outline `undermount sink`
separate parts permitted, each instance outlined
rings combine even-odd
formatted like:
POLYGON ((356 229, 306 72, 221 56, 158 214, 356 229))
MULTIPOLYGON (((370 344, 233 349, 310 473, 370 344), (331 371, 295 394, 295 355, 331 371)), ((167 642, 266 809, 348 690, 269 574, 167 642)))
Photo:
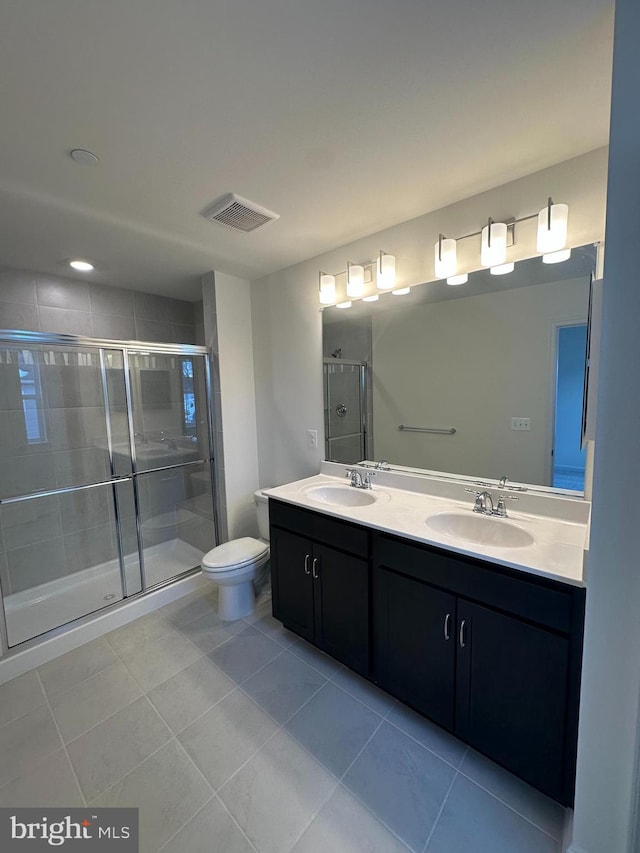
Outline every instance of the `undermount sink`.
POLYGON ((360 507, 370 505, 377 501, 376 493, 370 490, 361 490, 350 486, 330 485, 319 485, 305 489, 304 494, 309 498, 324 504, 338 506, 360 507))
POLYGON ((507 548, 516 548, 529 546, 534 543, 534 538, 529 532, 505 519, 477 514, 470 512, 441 512, 427 518, 425 522, 433 531, 476 544, 507 548))

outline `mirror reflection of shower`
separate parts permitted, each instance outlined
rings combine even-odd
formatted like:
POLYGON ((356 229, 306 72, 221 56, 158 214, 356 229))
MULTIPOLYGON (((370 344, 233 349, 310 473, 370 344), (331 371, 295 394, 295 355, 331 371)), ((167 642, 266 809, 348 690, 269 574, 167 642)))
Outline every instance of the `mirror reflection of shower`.
POLYGON ((6 629, 5 641, 9 647, 199 568, 202 555, 216 544, 212 482, 207 350, 194 346, 132 345, 62 341, 51 335, 16 333, 0 340, 0 581, 6 629))

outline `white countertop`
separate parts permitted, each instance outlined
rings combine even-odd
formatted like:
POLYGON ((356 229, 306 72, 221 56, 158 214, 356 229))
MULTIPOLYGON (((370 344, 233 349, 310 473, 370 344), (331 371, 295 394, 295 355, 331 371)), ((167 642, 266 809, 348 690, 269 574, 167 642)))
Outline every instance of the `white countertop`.
MULTIPOLYGON (((501 547, 473 542, 434 531, 425 524, 426 519, 440 512, 473 513, 473 495, 464 494, 463 486, 459 488, 461 499, 433 495, 375 483, 370 493, 378 498, 374 503, 364 506, 345 506, 325 503, 312 498, 306 493, 314 486, 337 486, 348 489, 352 488, 344 478, 322 474, 273 488, 265 489, 263 493, 269 497, 378 530, 442 548, 463 555, 486 560, 518 570, 581 587, 585 585, 583 577, 584 550, 587 542, 588 525, 584 522, 570 521, 544 515, 520 512, 507 504, 508 517, 506 521, 528 531, 533 537, 533 544, 522 547, 501 547)), ((495 518, 496 523, 501 523, 503 519, 495 518)))

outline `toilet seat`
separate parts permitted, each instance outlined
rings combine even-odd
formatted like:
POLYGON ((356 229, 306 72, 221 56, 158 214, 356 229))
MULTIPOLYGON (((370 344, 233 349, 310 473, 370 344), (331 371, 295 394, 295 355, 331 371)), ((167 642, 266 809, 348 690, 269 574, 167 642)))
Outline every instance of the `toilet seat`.
POLYGON ((202 558, 201 565, 204 571, 212 574, 229 572, 240 569, 257 562, 269 554, 269 543, 250 537, 243 537, 223 544, 212 549, 202 558))

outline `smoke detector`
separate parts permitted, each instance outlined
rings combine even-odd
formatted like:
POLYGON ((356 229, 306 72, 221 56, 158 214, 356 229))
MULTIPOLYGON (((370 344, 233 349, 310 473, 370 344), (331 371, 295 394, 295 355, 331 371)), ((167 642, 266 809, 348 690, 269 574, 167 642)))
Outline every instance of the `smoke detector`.
POLYGON ((248 233, 271 221, 279 219, 279 215, 253 202, 232 193, 228 193, 221 197, 203 211, 202 215, 210 221, 217 222, 238 231, 248 233))

